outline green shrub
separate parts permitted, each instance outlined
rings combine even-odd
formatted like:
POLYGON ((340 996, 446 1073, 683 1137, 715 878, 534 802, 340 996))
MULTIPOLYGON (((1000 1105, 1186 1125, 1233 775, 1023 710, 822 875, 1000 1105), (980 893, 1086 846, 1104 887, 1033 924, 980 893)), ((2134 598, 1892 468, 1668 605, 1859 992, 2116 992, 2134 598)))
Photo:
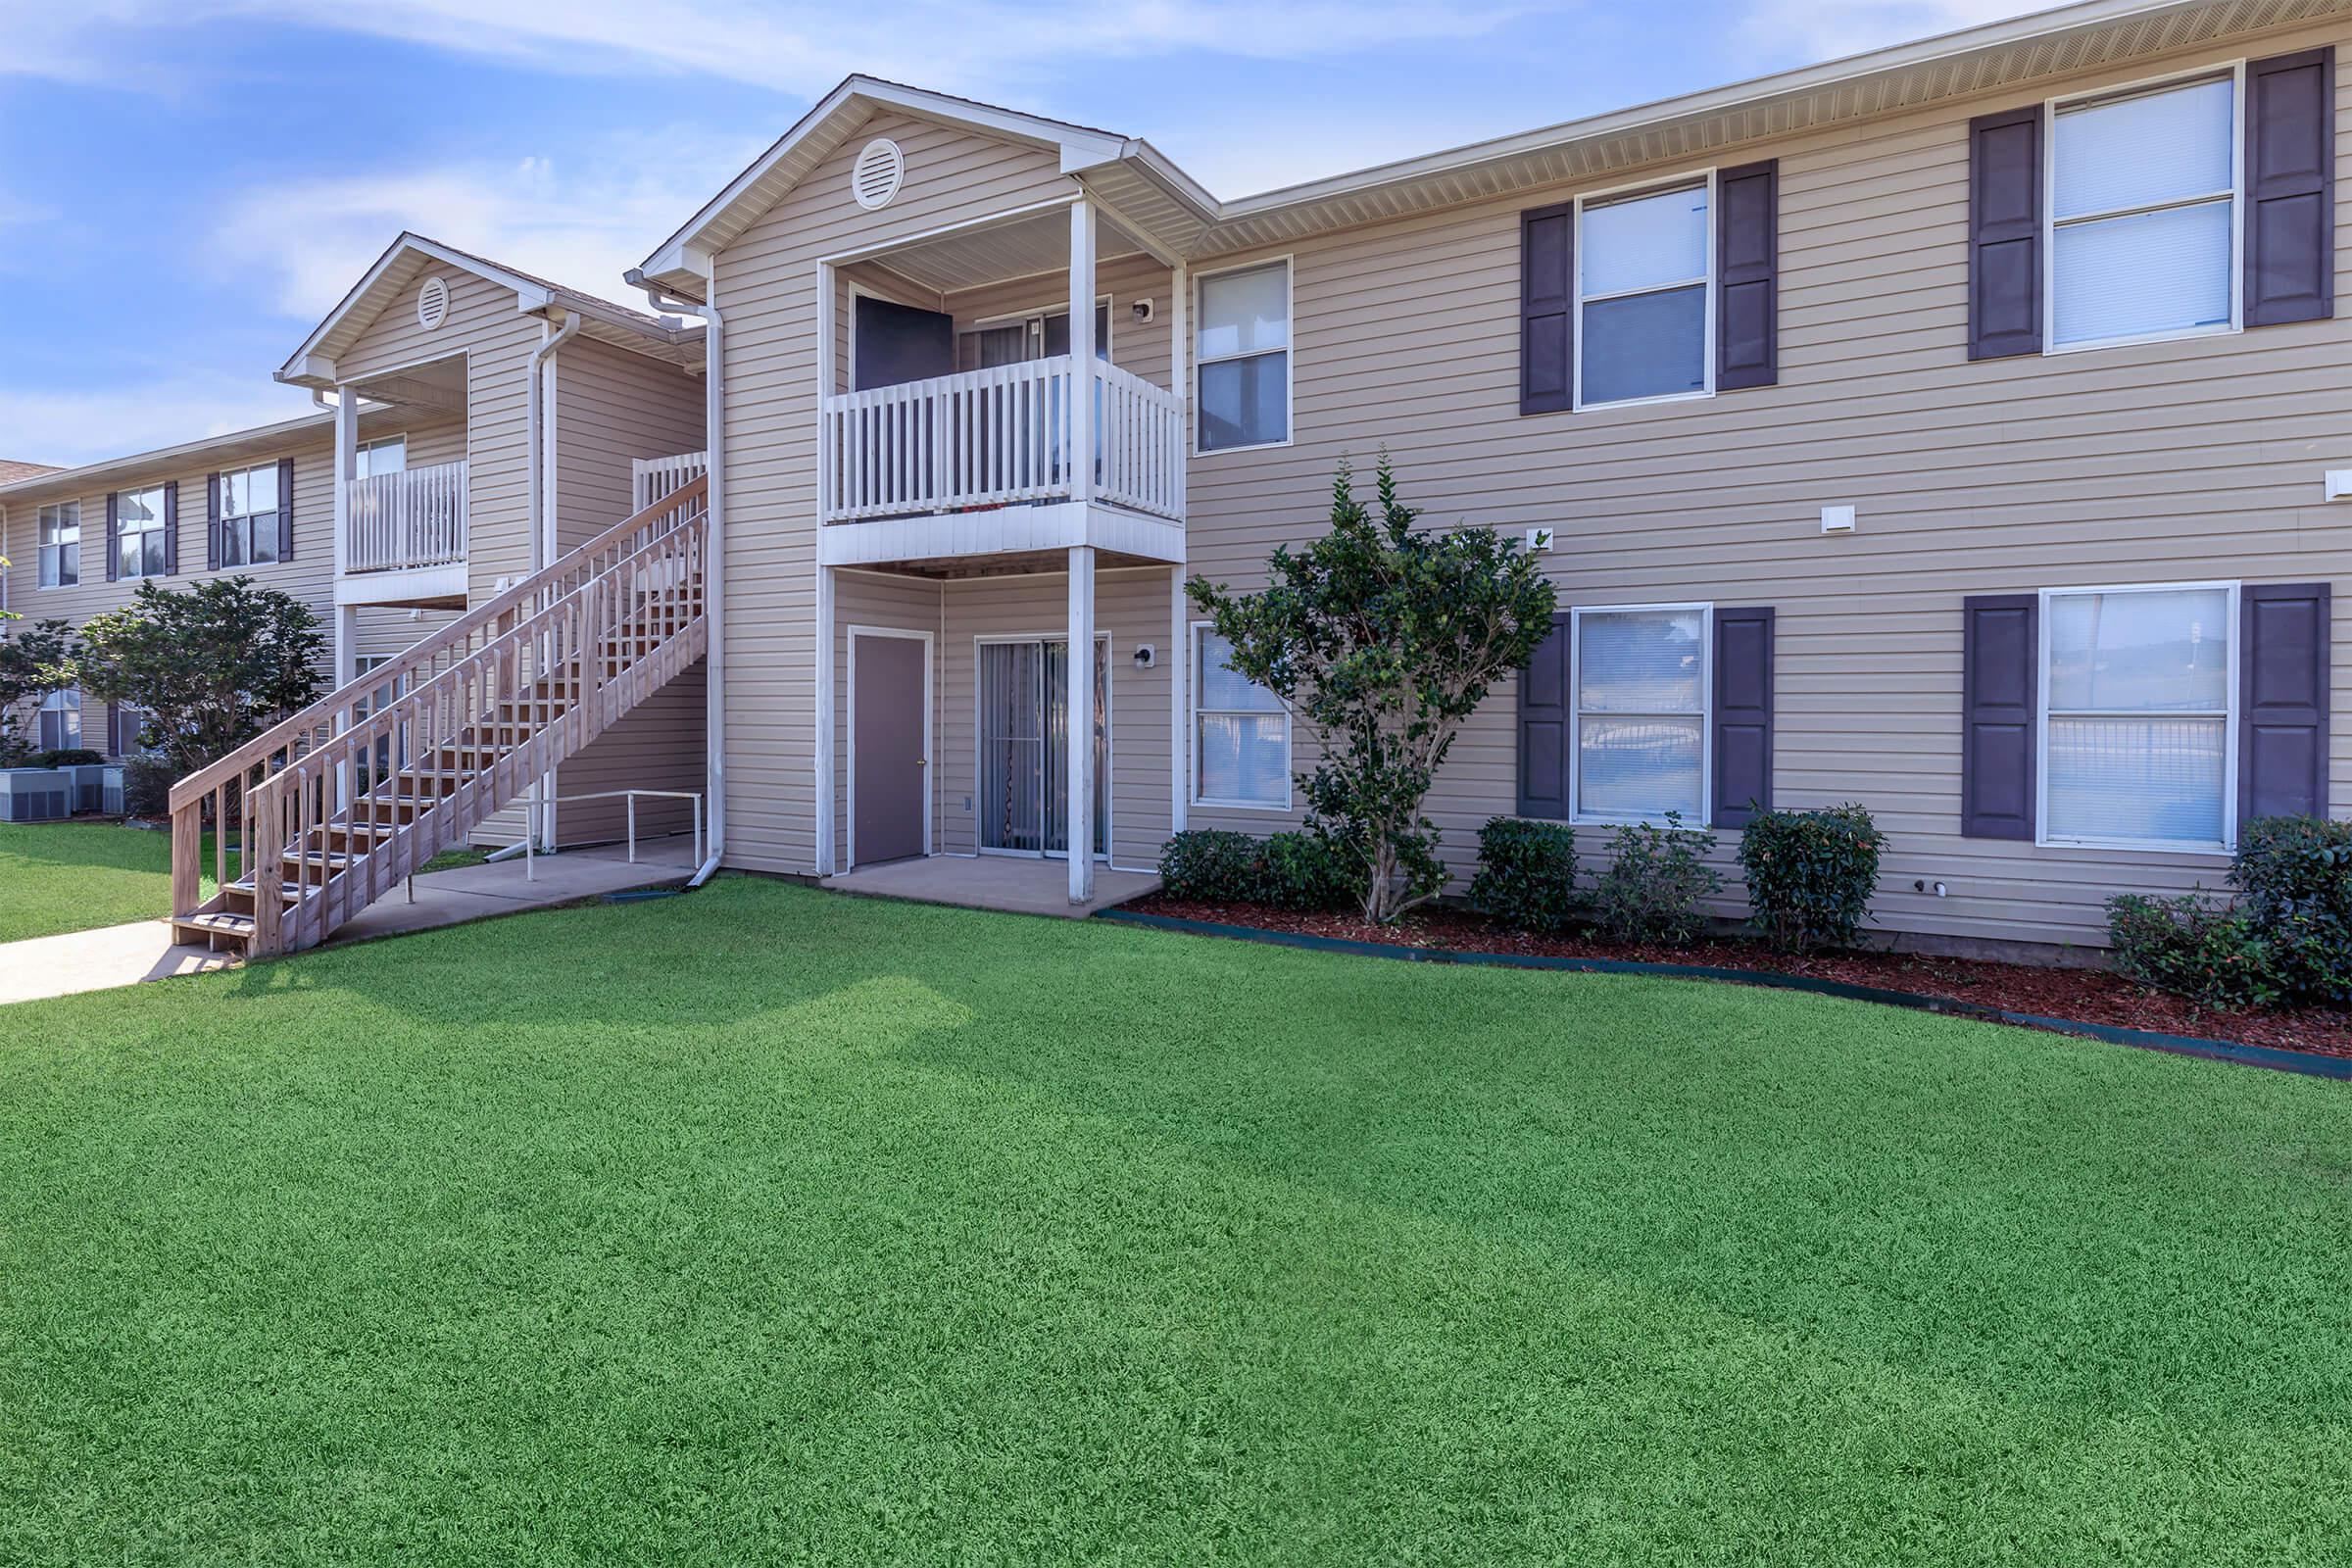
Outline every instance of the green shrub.
POLYGON ((2273 956, 2253 920, 2244 913, 2210 903, 2200 892, 2168 899, 2141 895, 2121 895, 2107 902, 2110 937, 2116 968, 2130 977, 2218 1008, 2232 1010, 2278 1004, 2282 995, 2271 972, 2273 956))
POLYGON ((84 748, 72 748, 40 752, 32 758, 30 765, 39 768, 52 768, 102 764, 105 759, 100 752, 84 748))
POLYGON ((1704 931, 1707 918, 1699 905, 1721 890, 1721 878, 1704 860, 1718 843, 1711 833, 1684 827, 1679 812, 1668 812, 1665 827, 1632 823, 1613 830, 1610 863, 1598 879, 1592 900, 1592 919, 1602 934, 1618 942, 1690 942, 1704 931))
POLYGON ((1565 929, 1576 919, 1574 832, 1567 824, 1498 815, 1489 820, 1480 831, 1480 867, 1469 888, 1469 900, 1475 908, 1517 928, 1550 935, 1565 929))
POLYGON ((1746 876, 1754 925, 1784 951, 1802 953, 1817 947, 1849 945, 1868 914, 1885 839, 1866 808, 1855 803, 1824 809, 1771 811, 1756 815, 1743 830, 1738 855, 1746 876))
POLYGON ((1158 862, 1164 891, 1173 897, 1210 902, 1250 903, 1279 908, 1325 909, 1342 907, 1361 898, 1361 876, 1343 847, 1324 833, 1311 829, 1277 833, 1265 839, 1228 830, 1189 830, 1170 837, 1158 862))
POLYGON ((2240 894, 2240 907, 2265 947, 2271 978, 2284 1000, 2308 1004, 2352 1004, 2352 823, 2300 815, 2260 818, 2245 824, 2230 878, 2240 894))
POLYGON ((177 775, 172 765, 158 755, 133 757, 123 764, 123 806, 126 816, 146 818, 160 818, 170 814, 169 796, 177 775))

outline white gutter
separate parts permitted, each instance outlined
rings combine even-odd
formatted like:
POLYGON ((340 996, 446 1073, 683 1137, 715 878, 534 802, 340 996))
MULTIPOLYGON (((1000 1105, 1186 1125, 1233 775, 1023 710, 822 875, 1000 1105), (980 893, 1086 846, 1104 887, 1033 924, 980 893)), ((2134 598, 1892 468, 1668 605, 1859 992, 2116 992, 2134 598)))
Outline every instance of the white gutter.
POLYGON ((705 589, 707 631, 706 678, 707 682, 706 730, 708 815, 708 858, 687 885, 699 888, 717 870, 723 855, 725 818, 725 728, 726 707, 724 623, 724 480, 725 470, 724 366, 724 321, 716 301, 715 268, 705 277, 705 302, 671 299, 638 268, 624 273, 625 282, 644 291, 656 314, 696 315, 705 320, 706 438, 707 462, 705 589))
MULTIPOLYGON (((563 326, 544 338, 529 360, 526 386, 526 489, 530 551, 530 571, 534 575, 553 560, 553 521, 546 506, 548 456, 544 449, 545 410, 545 368, 563 345, 579 331, 583 318, 569 313, 563 326)), ((553 797, 555 776, 552 771, 539 779, 539 799, 550 802, 542 810, 539 831, 544 852, 553 853, 555 832, 553 797)))

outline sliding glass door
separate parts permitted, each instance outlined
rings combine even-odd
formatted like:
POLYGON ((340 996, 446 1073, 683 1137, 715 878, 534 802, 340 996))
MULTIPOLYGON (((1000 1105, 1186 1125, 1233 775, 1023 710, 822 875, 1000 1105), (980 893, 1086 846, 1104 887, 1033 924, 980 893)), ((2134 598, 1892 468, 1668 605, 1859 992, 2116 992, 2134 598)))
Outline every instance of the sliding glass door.
MULTIPOLYGON (((1064 856, 1068 853, 1068 710, 1070 667, 1067 641, 1042 640, 987 641, 979 645, 979 846, 993 853, 1064 856)), ((1108 639, 1098 640, 1094 671, 1094 854, 1107 855, 1109 803, 1108 639)))

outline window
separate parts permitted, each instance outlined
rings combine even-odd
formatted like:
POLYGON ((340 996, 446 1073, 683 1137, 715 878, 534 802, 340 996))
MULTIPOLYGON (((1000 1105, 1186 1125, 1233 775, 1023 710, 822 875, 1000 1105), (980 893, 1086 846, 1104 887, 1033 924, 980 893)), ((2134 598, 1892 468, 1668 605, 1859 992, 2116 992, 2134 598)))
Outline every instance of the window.
POLYGON ((1290 439, 1291 264, 1286 260, 1199 278, 1196 344, 1197 370, 1198 449, 1203 453, 1250 446, 1283 444, 1290 439))
POLYGON ((1575 611, 1572 682, 1574 697, 1574 820, 1659 821, 1671 809, 1692 826, 1707 821, 1706 779, 1707 719, 1710 705, 1709 606, 1687 605, 1575 611))
POLYGON ((81 696, 76 688, 48 693, 41 701, 38 717, 39 748, 43 751, 74 750, 82 748, 81 696))
POLYGON ((2228 76, 2058 107, 2051 129, 2050 342, 2058 347, 2227 329, 2235 323, 2237 147, 2235 79, 2228 76))
POLYGON ((163 574, 166 568, 165 518, 166 505, 164 488, 160 486, 144 490, 121 492, 117 502, 118 542, 118 576, 124 579, 163 574))
POLYGON ((42 587, 74 586, 78 583, 80 520, 78 501, 42 505, 38 510, 38 584, 42 587))
POLYGON ((356 450, 356 477, 368 477, 379 474, 406 471, 405 434, 361 443, 356 450))
POLYGON ((1709 354, 1711 271, 1710 178, 1667 189, 1581 204, 1577 255, 1578 332, 1578 406, 1704 394, 1712 389, 1709 354))
POLYGON ((1231 641, 1199 624, 1195 640, 1195 799, 1198 804, 1287 809, 1291 803, 1289 713, 1272 692, 1246 679, 1230 667, 1231 641))
POLYGON ((277 561, 278 466, 273 463, 220 474, 220 536, 219 561, 222 567, 269 564, 277 561))
POLYGON ((2129 589, 2050 590, 2043 594, 2041 824, 2043 841, 2217 849, 2233 839, 2234 727, 2236 589, 2230 584, 2205 584, 2129 589))
POLYGON ((114 709, 109 749, 117 755, 126 757, 135 755, 140 751, 143 730, 154 716, 146 710, 130 704, 120 704, 114 709))

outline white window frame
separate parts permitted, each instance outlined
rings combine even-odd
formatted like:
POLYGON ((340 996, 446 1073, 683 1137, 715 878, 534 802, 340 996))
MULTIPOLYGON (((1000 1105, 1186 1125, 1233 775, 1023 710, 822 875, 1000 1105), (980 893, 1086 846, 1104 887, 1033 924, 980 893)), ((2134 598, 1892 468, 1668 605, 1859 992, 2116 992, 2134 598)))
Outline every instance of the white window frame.
POLYGON ((1299 337, 1296 309, 1296 279, 1295 253, 1285 253, 1193 273, 1190 317, 1184 349, 1192 363, 1189 374, 1192 415, 1192 455, 1197 458, 1214 459, 1237 453, 1267 451, 1290 447, 1295 443, 1297 428, 1296 376, 1299 337), (1285 435, 1283 439, 1207 449, 1200 446, 1200 378, 1203 366, 1256 358, 1275 351, 1286 354, 1285 406, 1285 435), (1218 276, 1277 266, 1283 268, 1287 337, 1284 350, 1258 350, 1248 353, 1202 357, 1198 350, 1203 284, 1218 276))
MULTIPOLYGON (((1713 820, 1712 772, 1713 723, 1714 607, 1712 602, 1670 602, 1574 607, 1570 610, 1569 726, 1569 820, 1572 825, 1666 825, 1664 813, 1625 815, 1591 813, 1582 808, 1582 620, 1588 614, 1696 612, 1700 626, 1700 704, 1697 715, 1700 735, 1698 803, 1695 818, 1685 818, 1684 828, 1705 829, 1713 820)), ((1604 716, 1685 718, 1694 715, 1660 711, 1656 713, 1612 713, 1604 716)))
POLYGON ((78 586, 81 534, 80 503, 77 499, 40 505, 35 512, 36 564, 36 588, 43 589, 78 586), (65 514, 72 512, 75 567, 74 579, 68 582, 63 575, 64 543, 45 543, 42 538, 43 531, 53 525, 61 531, 66 527, 65 514))
POLYGON ((283 495, 269 513, 232 514, 226 510, 231 478, 236 475, 251 475, 265 471, 270 472, 273 493, 280 488, 278 463, 272 461, 220 471, 219 475, 220 517, 224 540, 230 528, 242 528, 243 558, 234 564, 223 561, 220 569, 233 570, 279 564, 274 520, 280 508, 287 504, 283 495), (270 538, 272 558, 266 562, 256 562, 254 558, 252 521, 257 516, 268 516, 273 520, 270 538))
POLYGON ((64 687, 44 694, 37 707, 34 731, 36 741, 45 742, 47 737, 44 732, 46 715, 52 712, 70 712, 73 716, 73 737, 69 740, 62 736, 57 746, 40 745, 37 749, 43 751, 61 751, 86 749, 86 731, 82 725, 84 702, 78 687, 64 687))
POLYGON ((1295 759, 1295 716, 1289 705, 1277 699, 1284 734, 1283 798, 1281 804, 1211 797, 1201 794, 1200 763, 1200 722, 1202 716, 1225 714, 1252 717, 1270 716, 1268 710, 1205 709, 1201 706, 1200 659, 1205 635, 1215 630, 1212 621, 1195 620, 1189 623, 1187 681, 1190 717, 1187 741, 1189 751, 1187 794, 1190 806, 1216 810, 1235 810, 1285 814, 1295 809, 1296 793, 1295 759))
POLYGON ((1718 232, 1718 169, 1711 167, 1670 177, 1579 194, 1574 200, 1574 244, 1571 257, 1571 291, 1573 303, 1572 406, 1574 411, 1632 408, 1710 399, 1716 395, 1717 325, 1719 278, 1718 232), (1583 363, 1588 337, 1585 327, 1586 295, 1581 281, 1586 251, 1585 215, 1589 206, 1605 206, 1703 185, 1708 195, 1704 227, 1706 264, 1704 280, 1690 278, 1591 296, 1600 302, 1689 287, 1694 282, 1704 281, 1702 357, 1703 388, 1699 390, 1587 403, 1583 391, 1583 363))
POLYGON ((2225 855, 2234 853, 2237 832, 2240 621, 2240 582, 2206 580, 2200 581, 2048 587, 2038 590, 2036 636, 2037 652, 2035 740, 2035 844, 2042 847, 2169 854, 2225 855), (2222 787, 2222 838, 2220 842, 2052 835, 2049 829, 2048 733, 2052 715, 2049 699, 2051 648, 2048 632, 2054 599, 2090 595, 2218 590, 2227 591, 2227 662, 2224 681, 2225 707, 2219 710, 2120 710, 2070 709, 2063 716, 2129 719, 2222 719, 2225 749, 2222 787))
POLYGON ((355 467, 361 466, 361 459, 364 454, 398 443, 402 449, 402 466, 400 469, 384 471, 389 472, 406 472, 408 467, 407 462, 409 435, 406 431, 384 435, 357 443, 354 449, 354 460, 355 467))
POLYGON ((121 568, 122 541, 134 536, 140 538, 140 565, 145 566, 145 537, 151 533, 161 539, 169 528, 167 485, 158 484, 118 491, 116 525, 111 543, 115 559, 109 564, 116 568, 117 580, 129 581, 170 576, 170 559, 168 546, 155 571, 124 572, 121 568), (145 495, 150 493, 156 497, 154 526, 132 529, 125 526, 120 504, 120 497, 145 495))
POLYGON ((2095 91, 2049 98, 2043 103, 2040 234, 2041 336, 2044 357, 2142 344, 2237 333, 2243 330, 2243 286, 2247 199, 2244 162, 2246 61, 2241 59, 2223 66, 2208 66, 2095 91), (2077 216, 2060 222, 2055 214, 2057 167, 2056 122, 2061 112, 2228 78, 2232 84, 2230 285, 2230 319, 2221 323, 2093 339, 2059 345, 2055 335, 2056 300, 2055 256, 2056 230, 2140 212, 2168 211, 2216 201, 2220 191, 2139 207, 2129 207, 2077 216))

